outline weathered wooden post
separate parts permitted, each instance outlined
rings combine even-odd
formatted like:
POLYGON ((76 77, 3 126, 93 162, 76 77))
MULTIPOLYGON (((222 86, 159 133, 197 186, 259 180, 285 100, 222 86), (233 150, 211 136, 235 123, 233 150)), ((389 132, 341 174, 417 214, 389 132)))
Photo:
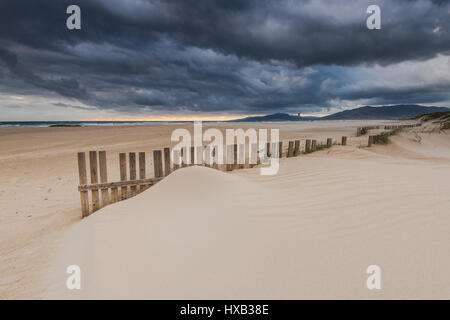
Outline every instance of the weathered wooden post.
MULTIPOLYGON (((126 154, 124 153, 119 153, 120 171, 120 180, 122 181, 126 181, 127 179, 126 159, 126 154)), ((121 200, 124 200, 128 198, 128 187, 126 186, 122 186, 120 190, 121 190, 121 200)))
MULTIPOLYGON (((98 184, 98 173, 97 156, 97 152, 95 151, 91 151, 89 152, 90 160, 90 169, 91 183, 94 184, 98 184)), ((99 193, 98 189, 93 189, 91 190, 92 198, 92 212, 93 212, 97 211, 100 207, 99 198, 99 193)))
POLYGON ((308 138, 305 142, 305 153, 310 153, 311 151, 311 140, 309 139, 308 138))
MULTIPOLYGON (((145 152, 139 152, 139 179, 142 180, 146 178, 146 167, 145 152)), ((148 188, 150 186, 148 185, 140 185, 139 187, 139 191, 141 192, 148 188)))
POLYGON ((266 157, 268 157, 268 159, 271 155, 271 149, 270 142, 267 142, 266 145, 266 157))
POLYGON ((342 136, 342 144, 344 147, 347 143, 347 137, 346 136, 342 136))
POLYGON ((204 160, 203 157, 203 150, 202 146, 197 146, 196 149, 196 159, 194 159, 194 163, 199 165, 203 165, 204 160))
POLYGON ((280 140, 278 148, 278 152, 279 158, 282 158, 283 152, 283 142, 281 141, 280 140))
POLYGON ((294 156, 298 156, 300 153, 300 140, 295 140, 294 152, 294 156))
POLYGON ((155 178, 159 178, 163 177, 163 170, 162 155, 162 151, 160 150, 154 150, 153 152, 153 156, 154 174, 155 178))
POLYGON ((294 142, 292 141, 288 141, 288 150, 287 157, 293 157, 294 147, 294 142))
MULTIPOLYGON (((82 185, 86 185, 87 183, 86 161, 84 152, 79 152, 78 154, 78 158, 79 180, 79 184, 82 185)), ((89 214, 89 208, 88 191, 80 191, 81 208, 82 216, 83 217, 87 217, 89 214)))
POLYGON ((188 156, 187 147, 182 147, 181 150, 181 167, 183 167, 183 168, 187 166, 187 162, 188 162, 187 160, 188 156))
POLYGON ((171 172, 171 166, 170 153, 170 149, 169 147, 165 147, 164 150, 164 168, 165 176, 168 176, 171 172))
POLYGON ((311 143, 311 152, 315 152, 317 148, 317 140, 312 140, 311 143))
POLYGON ((226 160, 226 171, 232 171, 234 167, 234 145, 227 145, 226 160))
POLYGON ((238 160, 237 156, 238 158, 238 148, 237 144, 234 144, 234 148, 233 151, 234 149, 233 157, 234 155, 234 160, 233 165, 234 163, 234 169, 237 169, 238 167, 238 163, 237 158, 238 160))
POLYGON ((205 165, 206 167, 210 167, 212 163, 211 160, 211 154, 210 147, 211 146, 207 145, 205 147, 204 153, 205 165))
POLYGON ((327 141, 327 148, 331 148, 332 144, 332 138, 328 138, 327 141))
POLYGON ((251 144, 250 148, 249 163, 251 168, 255 166, 258 162, 258 145, 256 144, 251 144))
POLYGON ((180 160, 181 162, 180 155, 180 150, 178 149, 174 149, 172 150, 173 154, 173 169, 174 171, 178 169, 179 169, 180 165, 180 160))
POLYGON ((217 148, 218 148, 217 146, 213 148, 212 152, 212 156, 213 168, 215 169, 219 169, 218 160, 218 153, 217 148))
MULTIPOLYGON (((107 183, 107 169, 106 152, 104 151, 99 151, 99 159, 100 179, 100 183, 107 183)), ((102 187, 101 192, 102 208, 110 203, 109 195, 109 191, 108 188, 103 188, 102 187)))
MULTIPOLYGON (((132 180, 132 181, 137 179, 136 170, 136 155, 134 152, 130 152, 129 155, 129 164, 130 180, 132 180)), ((130 188, 131 197, 136 195, 137 193, 137 186, 135 185, 131 185, 130 188)))
POLYGON ((245 145, 243 144, 239 144, 238 153, 238 168, 240 169, 244 169, 245 165, 245 145))
POLYGON ((369 136, 368 139, 368 147, 371 147, 373 142, 373 136, 369 136))
POLYGON ((196 147, 192 146, 190 148, 190 164, 191 166, 195 165, 195 160, 194 162, 195 156, 195 148, 196 147))

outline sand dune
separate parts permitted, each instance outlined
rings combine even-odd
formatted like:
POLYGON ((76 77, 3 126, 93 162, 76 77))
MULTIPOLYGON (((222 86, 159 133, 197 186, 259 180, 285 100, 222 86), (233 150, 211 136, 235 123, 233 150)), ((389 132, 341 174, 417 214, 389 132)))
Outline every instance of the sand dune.
POLYGON ((148 151, 167 146, 171 131, 178 126, 153 126, 86 128, 1 128, 0 134, 0 298, 290 298, 450 298, 448 239, 450 229, 448 185, 450 170, 448 134, 435 132, 426 125, 424 133, 419 129, 393 137, 391 144, 366 149, 367 137, 355 137, 355 126, 379 124, 384 122, 338 121, 313 123, 209 124, 223 129, 227 127, 279 127, 281 139, 319 139, 349 137, 347 146, 282 160, 279 175, 261 177, 257 169, 239 170, 227 174, 202 167, 181 169, 137 197, 104 208, 87 219, 81 220, 75 152, 104 149, 108 152, 109 173, 114 181, 119 177, 117 152, 148 151), (78 293, 65 289, 66 268, 70 263, 82 266, 82 290, 78 293), (382 291, 366 290, 366 267, 377 263, 382 269, 382 291))
POLYGON ((194 167, 178 170, 152 188, 133 198, 105 208, 73 226, 61 245, 62 252, 53 268, 52 286, 44 296, 56 298, 245 299, 356 298, 450 298, 450 262, 449 249, 450 213, 448 135, 428 134, 414 142, 409 133, 403 133, 390 145, 364 149, 353 146, 341 147, 304 156, 282 160, 279 175, 260 177, 257 169, 240 170, 229 174, 202 167, 194 167), (82 291, 70 291, 65 288, 65 267, 72 264, 80 265, 82 272, 82 291), (382 290, 369 291, 366 287, 366 267, 373 264, 380 265, 382 272, 382 290))

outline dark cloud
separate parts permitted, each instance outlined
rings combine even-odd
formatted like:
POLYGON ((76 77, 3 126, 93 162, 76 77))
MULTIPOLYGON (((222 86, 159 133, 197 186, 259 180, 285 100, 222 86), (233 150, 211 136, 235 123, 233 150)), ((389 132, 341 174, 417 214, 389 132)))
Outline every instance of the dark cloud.
MULTIPOLYGON (((450 54, 450 2, 441 0, 393 1, 377 1, 381 8, 382 30, 369 31, 366 27, 366 10, 371 1, 349 1, 189 0, 142 1, 116 0, 37 0, 33 1, 3 0, 0 4, 0 87, 5 91, 44 95, 57 95, 102 109, 112 109, 126 113, 171 113, 204 112, 261 113, 276 111, 318 111, 322 108, 333 106, 338 101, 370 100, 374 103, 431 102, 449 101, 450 84, 446 82, 390 87, 375 85, 370 89, 349 84, 360 80, 350 71, 379 65, 390 66, 406 61, 423 61, 450 54), (65 12, 69 4, 78 4, 82 11, 82 30, 70 32, 65 26, 67 16, 65 12)), ((60 106, 78 104, 61 102, 60 106)))

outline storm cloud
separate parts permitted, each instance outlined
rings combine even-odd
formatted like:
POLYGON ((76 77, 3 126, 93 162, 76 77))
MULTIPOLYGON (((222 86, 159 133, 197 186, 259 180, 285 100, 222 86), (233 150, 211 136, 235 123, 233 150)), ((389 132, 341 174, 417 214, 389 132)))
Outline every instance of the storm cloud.
POLYGON ((39 0, 3 0, 0 4, 0 80, 1 104, 9 105, 7 96, 22 96, 31 101, 35 98, 47 98, 55 107, 76 106, 83 110, 111 110, 123 115, 230 114, 255 114, 273 112, 320 112, 363 104, 427 103, 446 104, 450 99, 450 2, 441 0, 360 1, 226 0, 209 1, 205 0, 77 0, 69 1, 39 0), (82 13, 82 30, 66 29, 66 8, 73 3, 79 5, 82 13), (381 7, 381 30, 368 30, 366 26, 367 8, 372 3, 381 7))

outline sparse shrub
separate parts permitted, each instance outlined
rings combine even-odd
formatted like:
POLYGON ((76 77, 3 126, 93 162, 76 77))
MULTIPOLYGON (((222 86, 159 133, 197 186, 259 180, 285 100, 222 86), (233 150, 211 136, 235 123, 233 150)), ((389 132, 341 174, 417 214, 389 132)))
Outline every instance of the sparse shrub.
POLYGON ((382 132, 378 137, 378 144, 387 144, 389 141, 389 132, 382 132))
POLYGON ((320 143, 316 145, 316 151, 319 151, 327 148, 327 144, 325 143, 320 143))
POLYGON ((402 128, 398 128, 391 131, 383 132, 382 133, 378 135, 378 144, 388 144, 389 142, 389 137, 397 134, 401 132, 402 130, 402 128))

